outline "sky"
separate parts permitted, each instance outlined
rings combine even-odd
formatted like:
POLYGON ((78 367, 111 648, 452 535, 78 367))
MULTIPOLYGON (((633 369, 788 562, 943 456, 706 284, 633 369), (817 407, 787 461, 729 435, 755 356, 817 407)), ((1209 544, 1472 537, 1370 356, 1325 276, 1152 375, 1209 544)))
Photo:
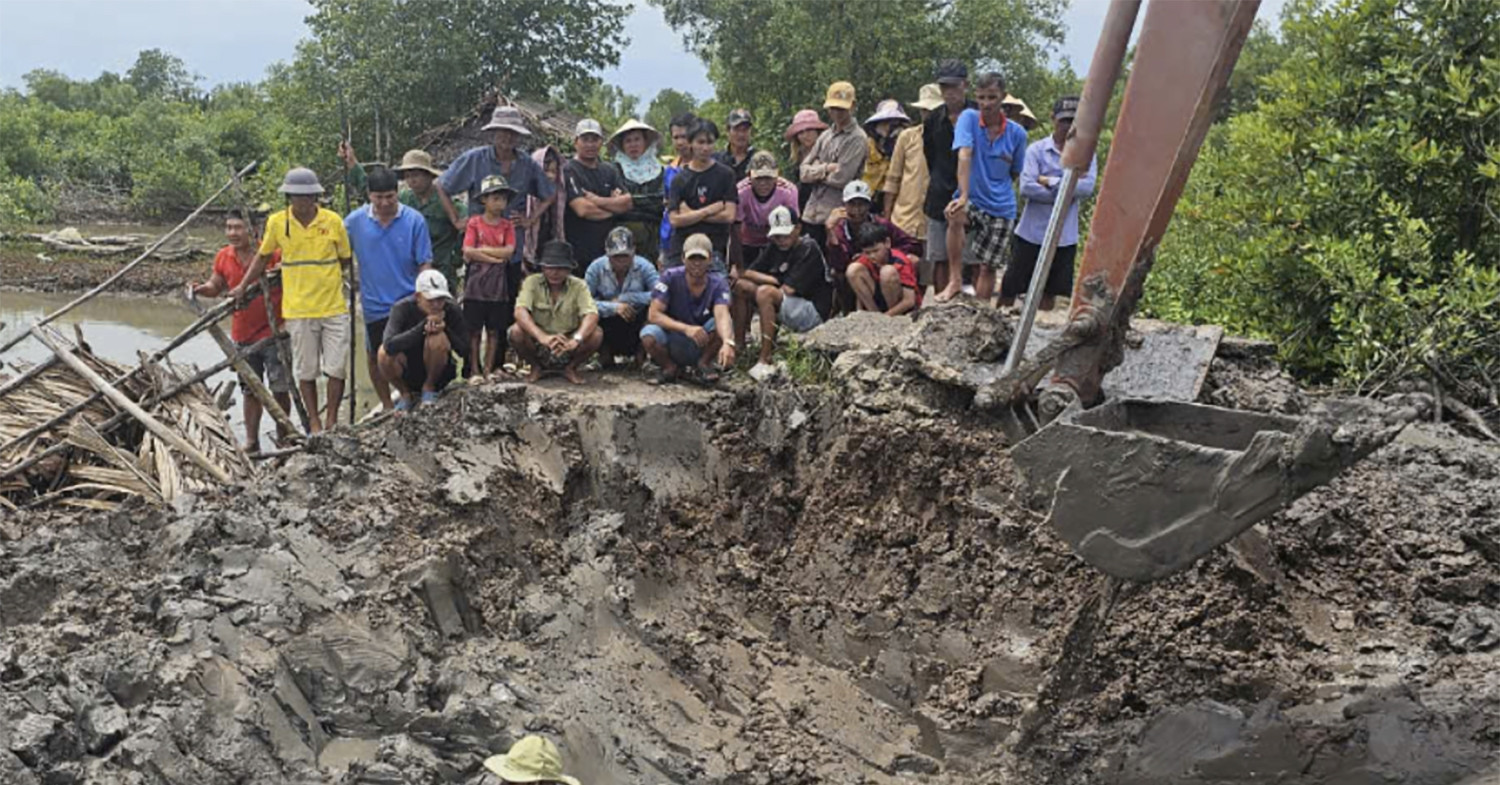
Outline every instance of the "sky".
MULTIPOLYGON (((204 77, 205 86, 232 81, 259 81, 271 63, 292 58, 296 42, 307 33, 303 18, 309 10, 305 0, 0 0, 0 87, 21 87, 23 74, 35 68, 50 68, 74 78, 92 78, 106 70, 124 73, 142 49, 159 48, 183 59, 191 70, 204 77)), ((622 54, 621 65, 601 74, 602 78, 640 97, 643 108, 662 88, 673 88, 703 98, 713 94, 703 63, 684 49, 680 36, 667 26, 658 8, 637 1, 624 30, 632 41, 622 54)), ((1079 74, 1085 73, 1106 11, 1106 0, 1075 0, 1063 18, 1069 34, 1056 56, 1066 56, 1079 74)), ((1258 15, 1274 22, 1285 0, 1264 0, 1258 15)))

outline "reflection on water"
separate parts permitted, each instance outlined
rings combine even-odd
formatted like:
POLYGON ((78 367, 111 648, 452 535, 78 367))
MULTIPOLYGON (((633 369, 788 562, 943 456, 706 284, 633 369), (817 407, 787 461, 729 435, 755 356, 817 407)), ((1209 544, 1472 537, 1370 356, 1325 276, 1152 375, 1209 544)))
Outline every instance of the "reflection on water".
MULTIPOLYGON (((67 336, 73 337, 73 323, 81 325, 84 337, 96 354, 110 360, 132 366, 138 362, 137 352, 151 353, 159 349, 193 322, 195 317, 185 304, 168 296, 150 297, 101 294, 52 323, 67 336)), ((0 332, 0 343, 25 329, 36 320, 75 298, 77 294, 0 291, 0 321, 6 325, 0 332)), ((211 337, 204 332, 171 352, 170 357, 175 364, 207 367, 224 359, 224 355, 211 337)), ((35 340, 27 339, 0 356, 7 370, 13 361, 39 362, 49 356, 51 352, 35 340)), ((358 324, 358 372, 360 409, 364 411, 375 405, 376 399, 366 371, 363 326, 358 324)), ((239 393, 236 389, 235 402, 228 413, 238 427, 242 422, 239 393)), ((208 379, 210 389, 235 376, 230 369, 208 379)), ((262 428, 267 433, 275 431, 268 417, 264 417, 262 428)), ((221 323, 227 334, 230 321, 227 317, 221 323)), ((206 306, 215 301, 204 300, 206 306)))

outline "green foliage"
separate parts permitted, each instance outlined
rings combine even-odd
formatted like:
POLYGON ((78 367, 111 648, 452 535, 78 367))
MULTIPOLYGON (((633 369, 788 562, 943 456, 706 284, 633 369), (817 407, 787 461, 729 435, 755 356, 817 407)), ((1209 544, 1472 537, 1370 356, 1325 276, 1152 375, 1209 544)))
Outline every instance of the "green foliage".
POLYGON ((973 72, 994 69, 1006 76, 1010 91, 1036 106, 1049 106, 1056 86, 1047 63, 1052 49, 1062 41, 1064 0, 882 0, 878 2, 775 0, 650 0, 706 64, 723 107, 747 106, 758 120, 756 135, 761 146, 780 146, 782 131, 797 109, 821 106, 829 83, 848 79, 856 86, 858 117, 868 116, 880 99, 893 96, 905 104, 916 99, 920 85, 932 81, 937 63, 948 56, 963 59, 973 72))
MULTIPOLYGON (((660 91, 651 101, 643 121, 660 131, 664 138, 663 147, 669 147, 669 129, 671 119, 685 112, 695 112, 698 108, 698 102, 692 95, 669 88, 660 91)), ((664 148, 664 154, 671 151, 664 148)))
POLYGON ((604 128, 606 135, 610 134, 628 118, 639 117, 639 97, 624 92, 619 86, 605 84, 597 78, 591 78, 554 91, 549 100, 556 105, 564 106, 577 115, 598 120, 604 128))
POLYGON ((1270 338, 1295 370, 1362 388, 1409 376, 1494 377, 1500 361, 1500 219, 1497 214, 1500 143, 1494 133, 1500 111, 1500 0, 1349 0, 1325 6, 1302 2, 1288 8, 1283 27, 1281 65, 1258 79, 1254 106, 1212 130, 1148 281, 1145 309, 1164 318, 1221 323, 1232 330, 1270 338))
POLYGON ((44 223, 52 220, 54 212, 51 198, 31 180, 7 173, 0 167, 0 226, 5 228, 44 223))
POLYGON ((190 101, 198 96, 197 82, 202 78, 190 72, 180 58, 154 48, 140 52, 135 63, 126 73, 126 80, 140 97, 179 101, 190 101))
POLYGON ((798 384, 828 386, 832 380, 832 364, 828 357, 811 349, 801 342, 797 336, 788 335, 776 349, 775 360, 785 364, 788 376, 798 384))

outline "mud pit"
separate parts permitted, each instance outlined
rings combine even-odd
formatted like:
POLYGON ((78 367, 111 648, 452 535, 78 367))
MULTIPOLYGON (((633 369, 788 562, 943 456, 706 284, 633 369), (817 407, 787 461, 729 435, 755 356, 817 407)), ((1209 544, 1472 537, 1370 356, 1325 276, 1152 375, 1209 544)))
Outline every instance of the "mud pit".
MULTIPOLYGON (((439 783, 471 781, 481 760, 530 731, 559 740, 570 772, 588 783, 1493 783, 1500 718, 1500 454, 1439 425, 1416 425, 1369 460, 1185 572, 1153 585, 1112 585, 1080 562, 1044 527, 992 430, 966 416, 927 379, 880 383, 863 364, 839 363, 833 389, 707 392, 613 380, 582 391, 497 386, 454 393, 434 410, 297 457, 258 485, 221 499, 86 518, 37 515, 0 518, 0 783, 439 783)), ((1217 360, 1203 397, 1292 411, 1302 395, 1261 364, 1217 360)))

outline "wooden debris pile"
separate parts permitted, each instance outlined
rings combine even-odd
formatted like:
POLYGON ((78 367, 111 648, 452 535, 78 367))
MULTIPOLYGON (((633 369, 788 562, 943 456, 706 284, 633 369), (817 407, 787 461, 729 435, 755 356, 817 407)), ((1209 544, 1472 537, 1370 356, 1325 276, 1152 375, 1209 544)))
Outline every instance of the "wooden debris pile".
POLYGON ((130 497, 141 497, 152 503, 169 503, 182 494, 217 490, 252 477, 252 464, 237 444, 231 425, 195 369, 180 368, 164 356, 142 356, 140 365, 132 369, 94 356, 80 337, 75 344, 45 326, 36 336, 54 350, 54 357, 36 365, 13 367, 14 374, 0 380, 0 506, 11 509, 56 505, 111 511, 130 497))
MULTIPOLYGON (((12 235, 0 235, 0 239, 13 239, 39 243, 52 250, 98 257, 112 257, 139 253, 151 246, 155 238, 142 234, 97 235, 88 238, 72 226, 45 233, 20 233, 12 235)), ((189 238, 176 238, 171 242, 163 245, 154 251, 154 257, 164 261, 171 261, 202 256, 211 250, 208 246, 189 238)))

